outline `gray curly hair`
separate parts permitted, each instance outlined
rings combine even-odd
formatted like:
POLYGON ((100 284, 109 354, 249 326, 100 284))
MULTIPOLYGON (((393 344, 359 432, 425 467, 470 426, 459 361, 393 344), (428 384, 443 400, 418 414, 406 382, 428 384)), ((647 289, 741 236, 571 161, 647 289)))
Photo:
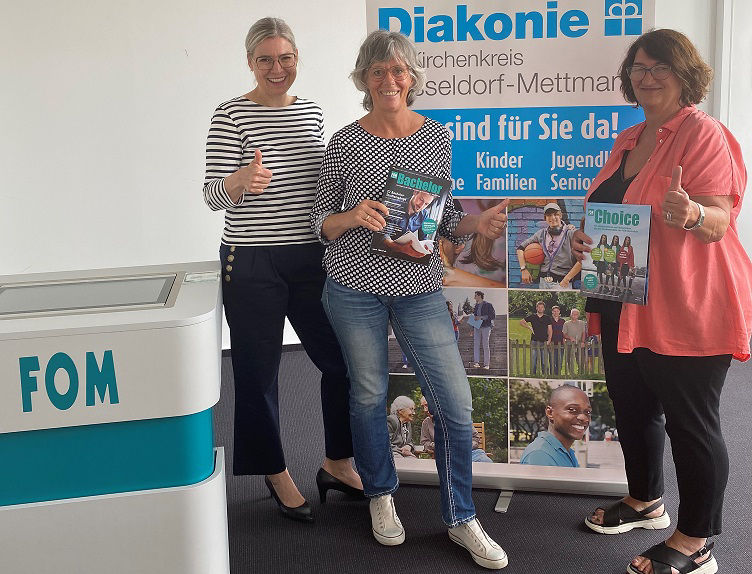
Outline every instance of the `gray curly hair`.
POLYGON ((426 77, 425 70, 420 66, 415 46, 408 38, 400 33, 381 30, 376 30, 367 36, 360 48, 355 67, 350 76, 356 88, 364 93, 363 102, 363 107, 370 112, 373 108, 373 101, 367 87, 367 75, 370 68, 375 62, 381 62, 393 59, 397 59, 405 63, 414 82, 408 93, 407 102, 408 107, 414 102, 417 93, 424 88, 426 77))
POLYGON ((414 408, 415 404, 413 400, 406 396, 402 395, 396 397, 392 403, 390 409, 390 414, 397 414, 398 410, 414 408))

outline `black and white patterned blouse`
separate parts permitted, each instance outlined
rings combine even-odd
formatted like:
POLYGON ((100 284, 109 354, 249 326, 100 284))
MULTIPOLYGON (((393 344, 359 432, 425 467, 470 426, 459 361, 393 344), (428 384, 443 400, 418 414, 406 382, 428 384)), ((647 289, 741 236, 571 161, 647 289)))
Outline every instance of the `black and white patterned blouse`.
POLYGON ((317 238, 310 230, 309 217, 316 190, 316 183, 324 151, 323 115, 319 106, 311 101, 298 98, 290 105, 282 107, 269 107, 260 105, 241 96, 219 105, 212 119, 207 141, 205 182, 203 191, 205 201, 212 210, 226 209, 222 243, 230 245, 280 245, 317 242, 317 238), (237 204, 233 203, 224 187, 224 178, 253 161, 256 148, 261 149, 263 165, 274 173, 269 186, 259 195, 244 193, 237 204))
MULTIPOLYGON (((428 266, 413 262, 370 253, 373 232, 363 227, 351 228, 333 241, 328 241, 321 233, 323 221, 330 215, 350 210, 364 199, 381 201, 390 165, 449 179, 451 168, 451 145, 449 133, 439 122, 426 118, 420 129, 408 137, 387 139, 372 135, 355 122, 346 126, 333 135, 326 149, 318 182, 316 199, 311 215, 311 227, 327 247, 323 263, 328 275, 337 282, 353 289, 386 296, 404 296, 435 291, 441 289, 442 267, 438 246, 434 249, 428 266)), ((465 214, 455 209, 451 192, 446 201, 443 216, 438 230, 440 235, 458 243, 466 241, 467 237, 454 238, 453 232, 465 214)))

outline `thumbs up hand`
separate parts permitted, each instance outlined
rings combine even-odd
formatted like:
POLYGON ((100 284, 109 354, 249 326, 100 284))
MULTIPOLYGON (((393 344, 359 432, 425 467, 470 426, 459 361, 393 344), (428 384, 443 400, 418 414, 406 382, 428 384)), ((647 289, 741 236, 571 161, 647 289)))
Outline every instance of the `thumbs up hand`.
POLYGON ((477 227, 477 232, 490 239, 494 240, 501 236, 507 225, 507 221, 506 208, 509 203, 509 199, 505 199, 498 204, 482 212, 479 217, 477 227))
POLYGON ((662 202, 661 207, 664 222, 667 226, 675 228, 689 227, 699 219, 699 209, 696 203, 689 196, 681 186, 682 166, 675 166, 672 172, 671 182, 662 202))
POLYGON ((261 194, 269 184, 273 175, 271 171, 263 166, 262 153, 258 147, 255 151, 254 160, 249 164, 238 171, 244 192, 256 195, 261 194))

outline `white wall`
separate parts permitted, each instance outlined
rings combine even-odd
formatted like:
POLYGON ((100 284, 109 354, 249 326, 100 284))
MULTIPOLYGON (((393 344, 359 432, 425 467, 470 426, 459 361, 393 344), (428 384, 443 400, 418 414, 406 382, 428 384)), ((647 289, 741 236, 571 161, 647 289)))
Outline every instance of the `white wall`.
MULTIPOLYGON (((251 76, 246 67, 243 40, 249 24, 266 14, 284 17, 295 31, 302 57, 294 93, 318 101, 324 109, 328 134, 361 115, 360 97, 347 79, 365 30, 365 1, 286 0, 277 4, 223 0, 212 2, 180 0, 101 2, 70 0, 65 2, 0 0, 0 76, 4 83, 0 95, 0 274, 152 264, 216 258, 223 214, 210 212, 203 203, 204 146, 209 120, 216 104, 251 89, 251 76)), ((656 25, 679 28, 693 39, 710 63, 714 64, 716 7, 731 0, 657 0, 656 25)), ((746 104, 750 99, 750 43, 744 28, 752 21, 750 3, 736 0, 734 75, 729 124, 752 154, 752 118, 746 104)), ((752 246, 751 230, 742 236, 749 250, 752 246)), ((294 342, 294 334, 288 331, 285 341, 294 342)), ((748 200, 744 218, 752 211, 748 200)))

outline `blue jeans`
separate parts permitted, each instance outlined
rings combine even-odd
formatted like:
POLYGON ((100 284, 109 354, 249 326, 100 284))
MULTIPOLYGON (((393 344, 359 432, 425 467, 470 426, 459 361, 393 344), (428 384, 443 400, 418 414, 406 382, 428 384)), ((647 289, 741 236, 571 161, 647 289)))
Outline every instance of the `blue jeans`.
POLYGON ((486 454, 486 452, 481 449, 472 449, 472 462, 493 462, 491 458, 486 454))
POLYGON ((388 350, 388 327, 390 320, 396 337, 410 361, 435 422, 435 458, 439 477, 442 517, 445 523, 451 527, 470 521, 476 516, 472 496, 472 400, 469 386, 443 296, 440 291, 408 296, 381 296, 351 289, 327 278, 322 295, 323 305, 340 343, 350 376, 350 415, 355 461, 363 483, 366 496, 375 497, 392 493, 397 489, 398 483, 387 430, 388 350))
POLYGON ((541 376, 545 376, 548 370, 547 347, 545 342, 531 341, 532 370, 532 374, 535 375, 539 373, 541 376))

